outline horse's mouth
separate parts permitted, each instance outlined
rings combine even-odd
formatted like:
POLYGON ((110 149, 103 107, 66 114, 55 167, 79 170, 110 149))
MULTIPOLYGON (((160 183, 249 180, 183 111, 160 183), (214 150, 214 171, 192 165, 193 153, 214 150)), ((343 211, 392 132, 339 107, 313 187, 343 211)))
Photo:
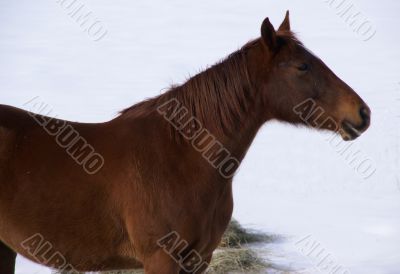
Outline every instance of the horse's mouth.
POLYGON ((339 130, 340 135, 342 136, 343 140, 348 141, 354 140, 355 139, 361 135, 363 131, 358 129, 354 125, 349 122, 345 120, 345 121, 342 122, 341 127, 339 130))

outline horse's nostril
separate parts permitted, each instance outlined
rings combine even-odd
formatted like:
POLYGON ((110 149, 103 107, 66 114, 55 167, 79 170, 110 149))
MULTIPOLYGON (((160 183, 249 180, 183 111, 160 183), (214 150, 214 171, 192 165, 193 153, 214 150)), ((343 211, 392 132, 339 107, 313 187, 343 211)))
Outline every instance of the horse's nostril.
POLYGON ((362 118, 364 122, 364 123, 368 123, 370 119, 370 112, 369 108, 365 107, 361 107, 360 111, 360 115, 362 118))

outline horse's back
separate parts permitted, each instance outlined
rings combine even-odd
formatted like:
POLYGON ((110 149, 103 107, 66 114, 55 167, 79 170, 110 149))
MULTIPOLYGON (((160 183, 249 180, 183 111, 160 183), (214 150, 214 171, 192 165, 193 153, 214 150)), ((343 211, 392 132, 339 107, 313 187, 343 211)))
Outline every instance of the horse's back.
POLYGON ((17 108, 5 105, 0 105, 0 185, 3 176, 7 161, 11 154, 13 145, 15 144, 16 137, 20 129, 29 123, 28 114, 22 110, 17 108))
POLYGON ((4 175, 4 171, 7 165, 7 160, 11 157, 13 149, 17 144, 17 140, 19 136, 22 136, 28 131, 35 128, 36 125, 34 120, 27 111, 14 107, 0 104, 0 181, 2 176, 4 175))
POLYGON ((0 128, 6 129, 14 131, 18 131, 20 129, 25 128, 28 126, 33 126, 34 122, 30 116, 27 111, 14 107, 6 105, 1 105, 0 103, 0 128))

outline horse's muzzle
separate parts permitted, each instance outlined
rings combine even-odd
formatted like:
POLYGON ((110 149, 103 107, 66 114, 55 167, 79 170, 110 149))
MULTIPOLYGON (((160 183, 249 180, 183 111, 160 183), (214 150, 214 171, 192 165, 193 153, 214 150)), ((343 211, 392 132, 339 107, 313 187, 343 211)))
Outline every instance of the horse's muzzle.
POLYGON ((367 130, 370 125, 371 116, 371 112, 368 106, 362 106, 359 111, 360 116, 362 121, 360 125, 357 126, 347 120, 344 120, 341 125, 340 133, 343 139, 346 141, 354 140, 367 130))

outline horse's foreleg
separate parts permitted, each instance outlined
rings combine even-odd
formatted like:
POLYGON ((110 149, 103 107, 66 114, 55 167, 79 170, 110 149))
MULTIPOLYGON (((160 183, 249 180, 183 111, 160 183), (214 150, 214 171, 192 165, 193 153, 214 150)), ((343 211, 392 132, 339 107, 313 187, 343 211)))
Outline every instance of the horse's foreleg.
POLYGON ((210 263, 212 258, 212 254, 208 256, 207 256, 203 262, 201 263, 200 267, 196 268, 194 271, 190 272, 186 272, 185 270, 181 269, 179 273, 180 274, 202 274, 206 273, 206 271, 210 263))
POLYGON ((178 274, 180 269, 179 265, 167 254, 164 250, 160 249, 149 258, 148 258, 144 264, 144 266, 145 274, 178 274))
POLYGON ((15 270, 15 262, 17 254, 2 242, 0 240, 0 274, 14 274, 15 270))

